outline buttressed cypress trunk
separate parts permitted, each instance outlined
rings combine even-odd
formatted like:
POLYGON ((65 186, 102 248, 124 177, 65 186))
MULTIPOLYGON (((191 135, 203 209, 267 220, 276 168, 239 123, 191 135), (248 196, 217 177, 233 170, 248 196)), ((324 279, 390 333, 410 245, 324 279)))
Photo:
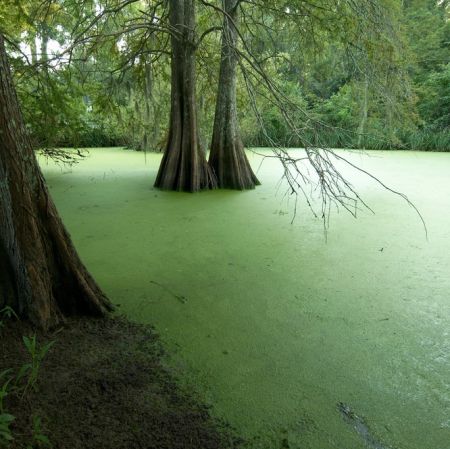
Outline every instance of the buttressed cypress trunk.
POLYGON ((197 110, 195 94, 195 11, 194 0, 169 0, 169 13, 171 27, 173 31, 171 38, 172 51, 171 64, 171 108, 168 141, 155 183, 155 187, 168 190, 195 192, 204 189, 215 188, 217 184, 214 175, 207 162, 206 157, 200 146, 197 118, 197 110))
POLYGON ((66 315, 75 314, 101 315, 112 308, 111 304, 83 265, 59 216, 48 191, 25 128, 7 60, 3 37, 0 33, 0 309, 5 305, 13 307, 19 314, 45 329, 57 325, 66 315))
POLYGON ((220 71, 214 123, 209 162, 218 180, 218 187, 243 190, 251 189, 260 184, 252 170, 246 156, 241 138, 237 116, 236 95, 236 77, 237 55, 236 50, 237 40, 238 0, 222 0, 225 13, 223 24, 220 71))

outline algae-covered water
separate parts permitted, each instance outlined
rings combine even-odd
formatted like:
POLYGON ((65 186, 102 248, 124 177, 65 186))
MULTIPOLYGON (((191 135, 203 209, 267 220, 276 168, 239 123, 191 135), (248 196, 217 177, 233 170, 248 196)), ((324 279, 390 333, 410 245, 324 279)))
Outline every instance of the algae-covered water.
POLYGON ((98 148, 72 170, 41 162, 58 207, 87 266, 121 311, 133 320, 154 324, 170 348, 176 350, 173 363, 183 368, 188 379, 213 406, 215 414, 224 417, 248 439, 252 448, 359 449, 370 447, 409 449, 450 449, 450 154, 405 152, 369 152, 365 155, 349 154, 350 159, 408 195, 422 213, 428 225, 429 241, 417 216, 401 199, 377 187, 374 182, 353 172, 348 172, 363 197, 377 213, 361 212, 357 220, 345 213, 333 213, 327 241, 320 220, 314 219, 306 207, 299 207, 295 221, 291 225, 293 208, 283 197, 286 189, 277 187, 282 171, 276 161, 267 159, 260 168, 260 156, 249 154, 263 186, 248 192, 217 191, 194 194, 162 192, 152 188, 161 155, 98 148), (356 421, 369 438, 339 412, 344 408, 357 415, 356 421))

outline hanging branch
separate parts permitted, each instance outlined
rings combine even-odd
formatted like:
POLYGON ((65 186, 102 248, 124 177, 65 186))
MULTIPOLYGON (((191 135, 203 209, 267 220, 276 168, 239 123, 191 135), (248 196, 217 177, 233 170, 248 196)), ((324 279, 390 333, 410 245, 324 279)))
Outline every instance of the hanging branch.
MULTIPOLYGON (((376 176, 353 163, 333 150, 320 143, 320 130, 337 128, 313 117, 303 108, 286 96, 264 69, 261 62, 252 52, 245 37, 233 19, 221 8, 205 0, 200 0, 203 4, 228 17, 240 40, 240 48, 236 46, 235 50, 239 57, 239 64, 251 106, 261 130, 272 149, 273 156, 257 153, 265 157, 271 157, 279 160, 283 168, 283 180, 289 185, 286 194, 295 196, 294 221, 297 211, 298 195, 302 195, 314 216, 322 219, 325 234, 329 226, 329 219, 332 206, 344 209, 356 218, 359 210, 364 209, 374 212, 356 190, 351 183, 335 165, 340 162, 367 176, 387 191, 402 198, 417 214, 424 228, 426 238, 428 234, 426 224, 420 212, 411 200, 404 194, 388 186, 376 176), (265 97, 277 108, 291 132, 303 145, 305 153, 303 157, 293 157, 286 148, 281 146, 269 136, 257 104, 257 94, 265 97), (321 202, 319 213, 313 205, 315 192, 319 195, 321 202), (292 118, 294 112, 298 112, 303 118, 301 128, 292 118), (314 136, 314 142, 308 137, 307 130, 314 136)), ((348 1, 352 8, 361 10, 361 2, 348 1)), ((368 0, 374 17, 378 7, 372 0, 368 0)), ((377 19, 369 19, 378 24, 377 19)), ((366 9, 361 13, 368 14, 366 9)), ((340 130, 351 133, 346 129, 340 130)), ((245 2, 252 4, 256 2, 245 2)))

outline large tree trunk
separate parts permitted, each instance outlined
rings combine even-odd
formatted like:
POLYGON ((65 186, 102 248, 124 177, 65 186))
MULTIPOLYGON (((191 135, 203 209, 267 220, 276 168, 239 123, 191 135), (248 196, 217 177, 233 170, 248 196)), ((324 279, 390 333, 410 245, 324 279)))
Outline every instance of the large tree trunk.
POLYGON ((237 42, 238 0, 223 0, 224 9, 226 13, 224 17, 223 25, 221 59, 218 90, 209 162, 217 177, 219 187, 242 190, 251 189, 260 184, 252 170, 246 156, 240 134, 237 116, 236 95, 236 73, 237 59, 236 48, 237 42))
POLYGON ((100 315, 112 308, 108 300, 81 262, 79 257, 49 195, 47 188, 25 129, 6 56, 3 36, 0 35, 0 270, 0 308, 6 304, 12 306, 18 313, 44 328, 48 328, 60 322, 65 315, 81 313, 85 314, 100 315))
POLYGON ((171 39, 172 46, 171 69, 171 109, 168 141, 154 186, 162 189, 193 192, 216 187, 216 180, 206 160, 205 154, 200 147, 197 117, 197 108, 195 94, 195 13, 194 0, 169 0, 170 18, 170 24, 173 31, 171 39))

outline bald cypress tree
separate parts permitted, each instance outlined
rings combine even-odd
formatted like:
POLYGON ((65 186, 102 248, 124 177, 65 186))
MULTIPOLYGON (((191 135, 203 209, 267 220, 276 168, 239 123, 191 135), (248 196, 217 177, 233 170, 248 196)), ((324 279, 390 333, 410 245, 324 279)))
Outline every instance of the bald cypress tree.
POLYGON ((223 0, 223 7, 224 13, 222 37, 220 71, 214 123, 210 152, 209 162, 217 177, 219 187, 242 190, 251 189, 260 184, 252 170, 246 156, 240 134, 237 114, 236 95, 236 81, 237 75, 236 71, 238 59, 236 49, 237 41, 238 8, 240 0, 223 0))
POLYGON ((196 91, 195 53, 196 49, 195 34, 195 0, 169 0, 169 19, 171 31, 171 106, 169 132, 167 144, 155 183, 155 187, 168 190, 185 191, 194 192, 205 189, 215 188, 217 184, 215 177, 207 162, 205 154, 200 146, 197 114, 196 91))
POLYGON ((3 37, 0 33, 0 308, 8 305, 15 309, 17 313, 45 329, 56 325, 66 316, 74 314, 101 315, 112 308, 111 304, 82 263, 52 201, 25 128, 7 59, 3 37))

